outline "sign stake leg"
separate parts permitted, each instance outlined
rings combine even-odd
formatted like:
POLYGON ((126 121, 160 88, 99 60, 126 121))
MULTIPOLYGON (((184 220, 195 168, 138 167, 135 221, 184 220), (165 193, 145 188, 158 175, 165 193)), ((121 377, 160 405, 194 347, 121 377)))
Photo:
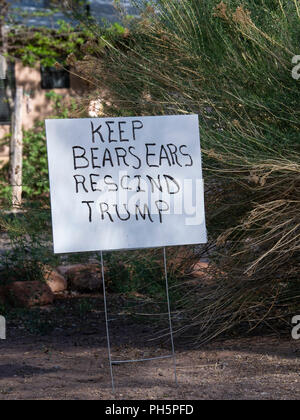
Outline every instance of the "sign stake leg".
POLYGON ((174 368, 174 374, 176 386, 178 386, 177 376, 176 365, 176 360, 174 343, 172 323, 170 305, 169 293, 168 280, 167 269, 166 254, 166 249, 165 247, 163 248, 164 262, 165 277, 166 283, 166 292, 168 308, 169 321, 170 331, 170 335, 172 347, 172 351, 174 368))
POLYGON ((103 256, 103 252, 101 251, 101 262, 102 276, 103 288, 104 308, 105 315, 106 329, 107 341, 108 353, 110 369, 112 388, 113 394, 115 391, 114 381, 112 365, 111 350, 110 345, 109 326, 108 319, 107 306, 106 295, 105 284, 104 267, 103 256))

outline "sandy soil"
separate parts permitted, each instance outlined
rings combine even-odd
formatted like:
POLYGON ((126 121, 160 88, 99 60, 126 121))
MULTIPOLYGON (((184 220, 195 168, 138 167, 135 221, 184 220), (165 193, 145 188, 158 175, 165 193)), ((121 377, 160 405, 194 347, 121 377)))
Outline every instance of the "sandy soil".
MULTIPOLYGON (((79 299, 60 300, 51 308, 36 309, 32 311, 19 311, 7 317, 8 339, 0 341, 0 400, 42 399, 47 400, 59 399, 63 400, 100 399, 175 399, 298 399, 300 395, 300 342, 276 337, 258 337, 233 339, 211 343, 199 349, 186 348, 182 339, 176 341, 176 361, 179 386, 175 387, 173 364, 173 359, 165 359, 129 364, 115 365, 113 369, 116 388, 116 393, 112 394, 107 352, 106 336, 102 300, 101 296, 92 299, 92 305, 79 299)), ((132 359, 170 354, 170 344, 160 339, 149 341, 153 334, 153 326, 137 323, 121 315, 111 320, 111 338, 113 359, 132 359)))

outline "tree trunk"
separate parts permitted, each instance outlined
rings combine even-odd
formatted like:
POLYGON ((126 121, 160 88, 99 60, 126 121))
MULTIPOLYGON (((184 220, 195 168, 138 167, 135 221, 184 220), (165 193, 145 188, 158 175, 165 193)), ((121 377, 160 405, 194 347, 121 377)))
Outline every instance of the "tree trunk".
POLYGON ((22 198, 22 157, 23 147, 22 124, 22 113, 23 91, 23 87, 17 87, 16 93, 15 106, 12 123, 12 129, 11 144, 10 148, 11 152, 10 161, 10 171, 12 190, 12 205, 13 209, 17 209, 21 206, 22 198))

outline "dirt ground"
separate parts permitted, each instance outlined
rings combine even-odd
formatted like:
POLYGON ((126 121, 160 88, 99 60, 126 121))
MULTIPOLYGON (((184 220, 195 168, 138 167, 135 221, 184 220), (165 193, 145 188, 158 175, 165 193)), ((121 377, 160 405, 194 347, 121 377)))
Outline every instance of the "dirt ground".
MULTIPOLYGON (((174 378, 173 359, 168 358, 146 362, 118 364, 113 366, 116 392, 112 393, 109 368, 102 296, 86 298, 59 299, 52 307, 38 308, 29 311, 21 310, 7 316, 7 340, 0 340, 0 400, 57 400, 161 399, 187 400, 221 399, 298 399, 300 395, 300 342, 275 336, 232 339, 213 342, 198 349, 188 348, 182 339, 175 340, 178 387, 175 386, 174 378)), ((153 357, 170 354, 170 345, 165 338, 149 341, 158 333, 153 331, 153 326, 134 321, 120 312, 111 317, 110 327, 113 359, 121 360, 153 357)))

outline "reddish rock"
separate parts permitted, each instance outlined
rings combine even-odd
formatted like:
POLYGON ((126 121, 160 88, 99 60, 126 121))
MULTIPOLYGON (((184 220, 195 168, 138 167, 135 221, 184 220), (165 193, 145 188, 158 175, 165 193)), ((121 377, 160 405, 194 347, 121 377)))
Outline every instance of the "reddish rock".
MULTIPOLYGON (((225 273, 222 271, 216 266, 211 263, 208 262, 198 261, 192 268, 191 276, 198 280, 193 283, 197 285, 197 281, 202 283, 200 284, 203 284, 210 285, 214 283, 216 278, 219 277, 225 276, 225 273)), ((189 283, 192 284, 192 282, 189 283)))
POLYGON ((64 266, 57 267, 57 271, 66 278, 68 285, 68 290, 79 291, 102 291, 102 280, 101 267, 96 264, 78 264, 74 265, 64 266))
POLYGON ((200 284, 206 284, 206 285, 210 284, 213 280, 213 275, 208 262, 198 261, 192 268, 191 276, 196 280, 192 281, 194 280, 189 281, 189 285, 192 286, 197 286, 200 284))
POLYGON ((50 268, 46 267, 44 271, 44 277, 46 281, 47 284, 50 288, 53 293, 58 293, 67 290, 67 281, 64 276, 60 274, 57 270, 50 268))
POLYGON ((51 290, 47 284, 39 281, 26 281, 22 282, 18 281, 12 283, 6 287, 6 295, 8 300, 13 306, 20 307, 29 307, 37 305, 39 306, 46 305, 53 303, 54 296, 51 290))
POLYGON ((207 275, 208 271, 209 263, 207 262, 198 261, 197 264, 196 262, 192 268, 192 272, 191 274, 195 277, 201 277, 207 275))

